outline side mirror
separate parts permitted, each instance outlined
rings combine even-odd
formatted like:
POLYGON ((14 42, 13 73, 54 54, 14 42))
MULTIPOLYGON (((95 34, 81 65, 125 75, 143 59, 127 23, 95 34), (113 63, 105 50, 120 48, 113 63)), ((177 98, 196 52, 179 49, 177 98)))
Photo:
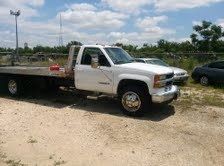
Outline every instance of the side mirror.
POLYGON ((91 55, 91 67, 94 68, 98 68, 99 66, 99 60, 98 55, 91 55))

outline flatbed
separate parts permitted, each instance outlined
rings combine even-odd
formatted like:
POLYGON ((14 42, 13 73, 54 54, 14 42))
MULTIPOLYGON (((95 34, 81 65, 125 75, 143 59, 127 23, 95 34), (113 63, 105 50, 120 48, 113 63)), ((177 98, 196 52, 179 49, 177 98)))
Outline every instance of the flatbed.
POLYGON ((60 68, 57 72, 57 70, 50 70, 49 67, 40 67, 22 66, 3 66, 5 67, 0 67, 0 74, 7 74, 22 75, 37 76, 52 77, 61 78, 65 78, 69 76, 65 74, 65 70, 64 68, 60 68))
POLYGON ((59 70, 50 70, 50 67, 42 67, 22 66, 1 66, 0 69, 0 79, 3 80, 3 84, 5 83, 4 82, 8 83, 10 79, 14 79, 20 82, 20 87, 25 87, 34 84, 32 85, 37 85, 37 87, 44 87, 47 89, 52 89, 57 90, 60 86, 69 87, 74 87, 74 74, 66 74, 65 69, 66 68, 59 68, 59 70))

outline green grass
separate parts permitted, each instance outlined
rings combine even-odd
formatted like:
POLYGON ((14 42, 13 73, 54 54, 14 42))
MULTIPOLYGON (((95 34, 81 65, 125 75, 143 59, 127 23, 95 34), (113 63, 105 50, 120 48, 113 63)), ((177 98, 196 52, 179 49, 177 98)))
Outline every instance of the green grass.
POLYGON ((3 65, 10 65, 12 63, 10 61, 6 61, 0 58, 0 66, 3 65))
MULTIPOLYGON (((63 67, 67 64, 67 57, 63 57, 65 58, 59 58, 55 59, 52 61, 46 60, 48 61, 44 61, 30 62, 26 61, 16 62, 16 65, 22 65, 33 66, 37 66, 48 67, 55 64, 58 64, 63 67)), ((6 61, 0 58, 0 65, 9 65, 12 63, 8 60, 6 61)))
POLYGON ((180 60, 174 61, 173 59, 169 58, 165 59, 164 60, 171 66, 173 66, 181 68, 186 70, 190 72, 194 69, 194 67, 201 65, 203 63, 199 63, 196 59, 192 58, 183 58, 180 60))
POLYGON ((208 91, 206 90, 213 91, 223 93, 224 93, 224 85, 219 84, 215 84, 207 86, 203 86, 199 83, 197 83, 190 77, 187 83, 186 87, 189 87, 194 88, 198 90, 208 91))

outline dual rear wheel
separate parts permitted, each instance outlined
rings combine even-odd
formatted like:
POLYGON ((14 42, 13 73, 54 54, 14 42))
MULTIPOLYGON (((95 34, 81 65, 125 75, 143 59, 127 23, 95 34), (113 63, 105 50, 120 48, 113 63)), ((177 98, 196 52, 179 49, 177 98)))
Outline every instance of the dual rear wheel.
POLYGON ((12 77, 11 78, 5 79, 5 86, 9 94, 14 97, 19 96, 20 96, 24 91, 26 87, 28 89, 32 87, 33 88, 37 86, 38 86, 38 88, 46 90, 44 91, 46 92, 57 92, 59 88, 60 87, 53 83, 48 80, 42 84, 41 83, 42 79, 39 83, 38 81, 38 85, 34 84, 36 83, 28 80, 24 81, 21 80, 21 79, 14 77, 16 78, 12 77))
POLYGON ((22 84, 20 80, 15 78, 9 78, 7 81, 7 87, 8 93, 12 96, 19 96, 22 92, 23 91, 22 88, 22 84))

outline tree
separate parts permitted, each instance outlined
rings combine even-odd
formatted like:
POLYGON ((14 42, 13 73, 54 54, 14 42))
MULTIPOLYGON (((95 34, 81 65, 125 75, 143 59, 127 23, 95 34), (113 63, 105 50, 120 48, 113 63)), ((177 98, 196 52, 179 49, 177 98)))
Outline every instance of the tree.
POLYGON ((121 43, 116 43, 115 46, 120 47, 122 47, 125 46, 121 43))
POLYGON ((72 41, 70 42, 66 45, 67 49, 71 48, 69 47, 73 45, 77 45, 81 46, 83 44, 80 42, 76 41, 72 41))
POLYGON ((117 43, 113 45, 116 45, 114 46, 121 47, 125 50, 129 52, 135 52, 136 51, 138 46, 134 45, 129 45, 131 44, 127 45, 121 43, 117 43))
POLYGON ((193 26, 194 33, 192 33, 190 37, 191 37, 192 43, 199 51, 204 51, 208 52, 211 51, 215 51, 217 48, 218 42, 224 35, 224 33, 221 26, 214 24, 211 22, 203 20, 201 25, 197 25, 193 26))

